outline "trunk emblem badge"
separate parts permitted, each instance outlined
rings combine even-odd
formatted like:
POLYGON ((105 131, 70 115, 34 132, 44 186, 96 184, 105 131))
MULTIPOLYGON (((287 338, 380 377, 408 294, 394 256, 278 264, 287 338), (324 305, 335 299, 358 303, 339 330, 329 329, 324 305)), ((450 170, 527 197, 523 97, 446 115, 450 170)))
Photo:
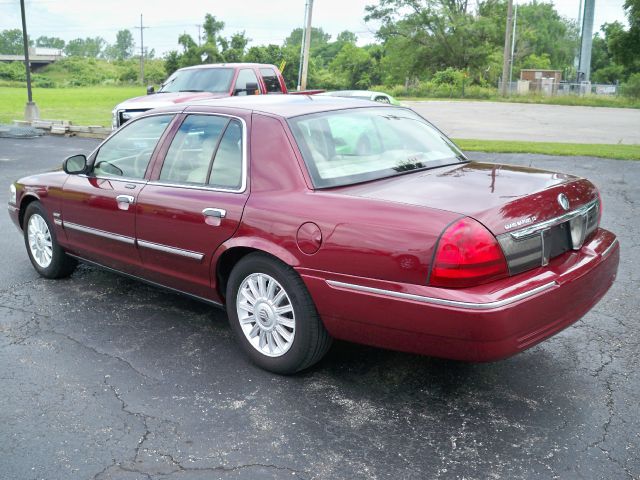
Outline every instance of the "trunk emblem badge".
POLYGON ((560 193, 557 198, 559 204, 565 211, 569 209, 570 205, 568 197, 563 193, 560 193))

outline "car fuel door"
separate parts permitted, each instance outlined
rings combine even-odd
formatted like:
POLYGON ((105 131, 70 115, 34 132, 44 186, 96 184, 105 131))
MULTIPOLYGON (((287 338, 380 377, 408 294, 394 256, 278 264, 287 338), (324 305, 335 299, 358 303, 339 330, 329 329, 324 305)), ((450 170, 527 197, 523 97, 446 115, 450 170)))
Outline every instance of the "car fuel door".
POLYGON ((239 225, 248 196, 247 177, 246 126, 244 119, 222 115, 191 114, 185 117, 168 149, 160 170, 141 192, 136 205, 136 236, 145 278, 215 302, 220 300, 211 283, 213 273, 211 262, 213 254, 222 243, 233 236, 239 225))

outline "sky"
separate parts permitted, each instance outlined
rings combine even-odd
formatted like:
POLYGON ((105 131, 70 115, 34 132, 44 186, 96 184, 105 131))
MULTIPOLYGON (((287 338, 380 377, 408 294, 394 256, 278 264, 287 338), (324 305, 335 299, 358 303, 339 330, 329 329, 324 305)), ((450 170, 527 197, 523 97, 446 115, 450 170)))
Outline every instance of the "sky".
MULTIPOLYGON (((131 28, 138 49, 140 45, 140 30, 132 28, 140 25, 140 15, 143 14, 144 32, 144 42, 146 47, 154 49, 159 56, 170 50, 178 50, 177 37, 186 32, 197 40, 199 24, 203 23, 205 13, 211 13, 226 24, 223 34, 227 36, 243 30, 251 40, 250 45, 281 44, 294 28, 302 26, 304 20, 305 0, 242 0, 238 2, 226 0, 180 0, 169 3, 158 0, 26 0, 27 32, 34 39, 42 35, 60 37, 67 41, 75 38, 101 36, 109 43, 114 43, 117 30, 131 28)), ((312 17, 313 26, 322 28, 334 38, 340 31, 349 30, 358 35, 358 44, 363 45, 375 41, 375 25, 364 23, 364 6, 377 2, 373 0, 315 0, 312 17)), ((598 30, 603 23, 618 20, 626 23, 622 5, 625 0, 596 0, 594 32, 598 30)), ((0 30, 16 28, 21 28, 20 0, 0 0, 0 30)), ((580 0, 553 0, 558 12, 568 18, 577 19, 580 0)), ((515 0, 517 4, 526 0, 515 0)))

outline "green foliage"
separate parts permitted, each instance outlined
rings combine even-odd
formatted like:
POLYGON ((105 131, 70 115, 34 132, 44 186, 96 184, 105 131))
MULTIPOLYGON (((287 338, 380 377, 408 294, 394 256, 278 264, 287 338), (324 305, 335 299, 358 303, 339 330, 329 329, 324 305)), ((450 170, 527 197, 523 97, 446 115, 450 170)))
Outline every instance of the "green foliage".
MULTIPOLYGON (((0 34, 0 54, 15 55, 20 55, 24 53, 24 49, 23 38, 21 29, 11 29, 7 30, 3 30, 0 34)), ((33 46, 33 41, 29 39, 29 45, 33 46)))
POLYGON ((26 72, 25 68, 24 63, 20 62, 12 62, 10 63, 0 62, 0 79, 4 80, 13 81, 26 81, 26 72))
POLYGON ((339 89, 367 89, 371 86, 373 77, 377 68, 377 64, 365 49, 359 48, 354 44, 345 42, 337 56, 330 62, 329 70, 335 73, 339 89))
POLYGON ((607 33, 607 45, 613 56, 615 62, 625 67, 629 73, 640 72, 640 45, 640 0, 626 0, 624 6, 629 26, 629 30, 624 30, 623 26, 618 22, 614 22, 607 33))
POLYGON ((127 29, 117 31, 115 44, 110 46, 105 50, 105 56, 118 60, 127 60, 133 56, 135 45, 131 31, 127 29), (106 54, 109 51, 109 55, 106 54))
POLYGON ((81 57, 98 58, 102 53, 106 45, 106 41, 101 37, 96 37, 92 38, 88 37, 84 39, 78 38, 69 41, 65 47, 64 52, 67 56, 74 57, 81 57))
POLYGON ((65 42, 62 38, 54 37, 41 36, 36 39, 36 47, 51 48, 62 50, 65 46, 65 42))
POLYGON ((631 75, 627 81, 623 86, 623 91, 624 95, 633 99, 640 99, 640 73, 636 73, 631 75))

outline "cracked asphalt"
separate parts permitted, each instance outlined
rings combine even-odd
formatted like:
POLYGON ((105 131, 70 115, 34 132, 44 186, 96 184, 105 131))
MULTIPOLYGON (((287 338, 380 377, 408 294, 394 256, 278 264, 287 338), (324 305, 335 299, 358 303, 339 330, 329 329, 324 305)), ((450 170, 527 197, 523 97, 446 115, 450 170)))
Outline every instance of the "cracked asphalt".
MULTIPOLYGON (((604 201, 603 225, 619 235, 622 251, 619 277, 608 295, 580 321, 557 336, 513 358, 490 364, 465 364, 337 342, 319 365, 294 377, 280 377, 260 370, 248 363, 235 346, 224 311, 87 266, 80 267, 68 280, 50 281, 39 278, 29 263, 21 237, 6 214, 0 215, 0 449, 0 479, 307 479, 500 479, 640 479, 640 420, 639 299, 638 290, 640 163, 589 158, 470 153, 471 158, 553 169, 589 177, 601 188, 604 201)), ((0 139, 0 185, 0 203, 8 201, 8 183, 18 177, 57 166, 66 155, 92 150, 96 140, 45 137, 31 140, 0 139)))

